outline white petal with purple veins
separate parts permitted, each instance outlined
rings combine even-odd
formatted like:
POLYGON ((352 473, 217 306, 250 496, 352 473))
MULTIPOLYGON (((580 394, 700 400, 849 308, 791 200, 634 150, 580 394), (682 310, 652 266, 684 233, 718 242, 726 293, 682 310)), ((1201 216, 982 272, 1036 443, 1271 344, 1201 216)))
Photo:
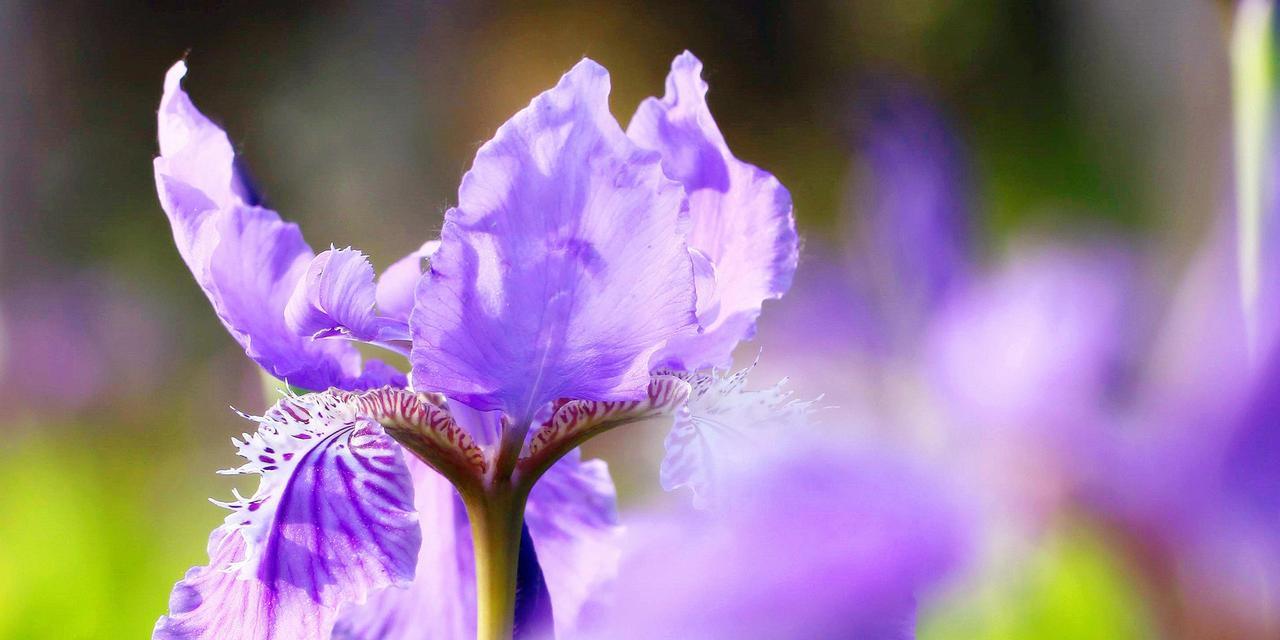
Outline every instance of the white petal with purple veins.
POLYGON ((661 464, 660 477, 663 488, 669 491, 688 486, 693 492, 695 506, 702 507, 721 500, 720 478, 725 473, 742 471, 739 466, 785 441, 787 437, 808 426, 816 400, 797 400, 784 388, 785 380, 764 390, 745 390, 747 377, 751 369, 747 368, 728 375, 718 372, 707 374, 676 374, 690 384, 693 390, 685 409, 676 414, 673 427, 665 442, 666 454, 661 464))
POLYGON ((192 569, 174 589, 170 612, 157 623, 156 638, 271 638, 326 637, 342 605, 362 602, 375 590, 412 580, 421 537, 410 476, 399 445, 382 431, 381 425, 360 415, 348 401, 327 393, 285 398, 257 421, 260 429, 235 443, 247 463, 226 473, 257 473, 263 477, 254 496, 220 504, 233 511, 210 539, 210 565, 192 569))

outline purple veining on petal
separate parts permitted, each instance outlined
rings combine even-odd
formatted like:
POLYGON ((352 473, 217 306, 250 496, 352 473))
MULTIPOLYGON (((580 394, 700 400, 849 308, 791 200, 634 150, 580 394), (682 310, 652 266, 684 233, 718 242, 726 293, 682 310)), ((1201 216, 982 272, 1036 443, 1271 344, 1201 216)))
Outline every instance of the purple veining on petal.
POLYGON ((412 476, 415 506, 423 529, 422 547, 417 559, 416 576, 409 585, 390 587, 372 595, 366 604, 350 606, 343 611, 334 634, 335 638, 399 640, 413 640, 427 635, 434 640, 469 640, 475 637, 475 571, 470 534, 464 507, 456 491, 450 483, 419 460, 407 455, 407 465, 412 476))
POLYGON ((688 195, 692 224, 687 243, 714 266, 714 288, 699 288, 698 321, 703 330, 700 334, 677 337, 655 358, 655 364, 693 370, 712 366, 727 367, 732 363, 732 351, 740 341, 752 338, 763 300, 780 298, 790 286, 798 258, 798 237, 795 230, 790 194, 773 175, 733 157, 706 104, 707 85, 701 78, 702 63, 688 51, 674 59, 663 99, 648 98, 640 106, 628 127, 627 135, 642 146, 662 153, 665 173, 682 183, 688 195))
POLYGON ((681 186, 663 177, 657 155, 640 149, 628 140, 608 110, 609 79, 605 69, 586 59, 507 123, 482 147, 459 189, 459 207, 449 210, 429 275, 420 282, 411 319, 413 342, 411 382, 416 389, 438 391, 481 410, 505 409, 517 423, 527 423, 542 406, 556 399, 626 400, 643 397, 648 383, 649 358, 664 342, 695 326, 692 268, 684 240, 685 214, 681 186))
MULTIPOLYGON (((374 638, 411 640, 422 636, 424 629, 431 629, 430 637, 442 640, 466 640, 475 636, 474 562, 465 510, 455 490, 444 479, 415 458, 407 462, 413 476, 416 507, 423 526, 423 547, 418 559, 417 578, 407 587, 391 587, 373 595, 366 605, 346 608, 336 629, 336 638, 374 638)), ((603 461, 582 462, 576 452, 551 469, 533 489, 526 512, 526 523, 540 562, 550 596, 557 633, 562 638, 576 630, 586 618, 604 606, 608 585, 616 573, 620 530, 616 510, 616 494, 603 461)))
POLYGON ((480 411, 472 408, 464 403, 454 400, 448 400, 448 410, 461 427, 470 434, 477 443, 482 446, 492 446, 498 443, 501 435, 502 423, 500 411, 480 411))
POLYGON ((235 443, 248 463, 227 473, 251 473, 263 476, 254 496, 220 504, 232 511, 210 538, 210 565, 192 569, 175 588, 170 613, 158 621, 155 636, 165 638, 283 638, 327 636, 342 605, 363 602, 373 590, 411 581, 422 535, 413 506, 413 487, 399 446, 374 422, 360 416, 347 401, 327 393, 284 399, 259 419, 259 431, 235 443))
POLYGON ((285 323, 284 308, 314 255, 296 225, 282 221, 275 212, 250 203, 251 191, 235 168, 235 155, 224 132, 202 115, 194 106, 180 85, 187 68, 181 60, 168 71, 158 117, 161 154, 154 162, 156 182, 161 203, 170 220, 177 248, 227 329, 253 359, 278 378, 308 389, 359 385, 360 357, 352 346, 334 341, 316 342, 296 334, 285 323))

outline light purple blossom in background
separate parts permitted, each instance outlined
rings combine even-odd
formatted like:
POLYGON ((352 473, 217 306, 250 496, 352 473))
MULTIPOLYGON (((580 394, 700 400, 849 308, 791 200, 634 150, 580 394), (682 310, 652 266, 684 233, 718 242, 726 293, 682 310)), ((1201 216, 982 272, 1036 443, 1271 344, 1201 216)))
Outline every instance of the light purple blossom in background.
POLYGON ((913 638, 917 602, 928 597, 967 559, 970 531, 964 508, 939 477, 926 473, 888 450, 847 449, 827 441, 783 450, 726 474, 725 487, 744 498, 710 512, 653 511, 633 518, 618 585, 618 606, 590 638, 682 638, 691 640, 801 638, 851 638, 881 640, 913 638))
POLYGON ((61 273, 0 292, 0 399, 9 409, 9 417, 62 418, 82 411, 120 408, 157 391, 172 372, 166 365, 164 354, 177 338, 167 326, 167 311, 153 297, 105 269, 82 273, 61 273))
POLYGON ((523 524, 537 556, 522 550, 520 572, 545 581, 558 635, 573 632, 582 612, 597 606, 616 570, 618 528, 614 489, 603 461, 582 461, 574 447, 598 428, 675 411, 684 437, 668 441, 674 458, 700 440, 687 400, 707 374, 696 369, 726 365, 737 343, 752 336, 763 300, 780 297, 790 284, 799 251, 788 193, 771 175, 732 157, 707 108, 699 61, 687 52, 674 60, 664 99, 645 101, 625 133, 608 111, 609 78, 605 69, 586 59, 497 130, 461 181, 457 206, 447 212, 439 241, 431 240, 377 276, 364 255, 350 248, 313 252, 296 227, 262 205, 249 187, 225 133, 198 111, 180 85, 187 66, 180 61, 168 73, 159 113, 160 155, 155 161, 157 188, 181 255, 229 331, 255 361, 274 376, 312 394, 286 396, 255 421, 258 430, 235 441, 245 465, 228 472, 262 475, 257 492, 224 504, 231 512, 209 539, 209 566, 192 568, 172 593, 169 614, 156 623, 156 638, 420 637, 463 638, 476 634, 476 572, 466 510, 454 486, 480 486, 502 473, 533 483, 523 524), (411 365, 408 377, 380 360, 362 361, 352 341, 372 343, 411 365))
POLYGON ((884 340, 900 343, 911 338, 941 302, 972 275, 976 252, 967 149, 945 115, 922 94, 906 82, 882 81, 868 92, 855 111, 856 152, 847 187, 846 206, 851 215, 845 230, 860 281, 874 297, 884 340))
MULTIPOLYGON (((1179 282, 1173 304, 1161 319, 1134 392, 1114 426, 1097 440, 1096 458, 1082 479, 1081 502, 1131 543, 1139 544, 1167 570, 1165 575, 1147 576, 1156 581, 1172 580, 1175 584, 1156 585, 1176 593, 1199 594, 1206 607, 1245 607, 1226 617, 1227 609, 1215 613, 1224 629, 1240 623, 1273 630, 1280 628, 1280 544, 1280 405, 1280 363, 1274 343, 1260 354, 1251 354, 1238 296, 1233 227, 1220 223, 1179 282)), ((1276 333, 1276 326, 1263 322, 1258 328, 1265 346, 1276 333)), ((1263 299, 1273 298, 1275 282, 1264 283, 1263 299)), ((1270 240, 1263 247, 1268 254, 1275 248, 1270 240)))
MULTIPOLYGON (((848 437, 884 436, 934 453, 937 463, 984 497, 985 523, 1017 535, 1037 533, 1093 469, 1116 415, 1112 392, 1124 381, 1133 351, 1141 301, 1136 295, 1137 260, 1133 251, 1117 240, 1088 238, 1071 242, 1038 242, 1016 237, 998 254, 986 259, 975 242, 965 146, 940 110, 898 83, 874 98, 860 120, 848 196, 845 269, 803 264, 787 304, 765 318, 763 343, 775 356, 761 365, 769 372, 786 372, 802 392, 825 390, 826 400, 854 425, 848 437)), ((836 253, 810 244, 810 254, 836 253)))

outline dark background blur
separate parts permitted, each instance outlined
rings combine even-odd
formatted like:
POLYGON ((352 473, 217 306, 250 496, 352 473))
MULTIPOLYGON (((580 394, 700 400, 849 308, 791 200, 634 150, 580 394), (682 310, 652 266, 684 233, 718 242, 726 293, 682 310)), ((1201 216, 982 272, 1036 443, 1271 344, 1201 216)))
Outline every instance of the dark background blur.
MULTIPOLYGON (((142 635, 164 609, 169 586, 189 565, 202 563, 205 537, 223 515, 203 498, 228 494, 230 482, 211 473, 235 463, 227 438, 248 428, 226 405, 257 411, 265 404, 257 371, 224 331, 178 256, 155 194, 151 161, 157 152, 155 117, 165 69, 185 55, 191 68, 185 85, 199 107, 226 129, 272 208, 301 225, 312 247, 355 245, 380 268, 434 236, 476 149, 501 123, 585 55, 612 71, 614 113, 624 125, 642 97, 661 94, 670 59, 687 47, 705 62, 711 107, 737 156, 769 169, 792 191, 806 248, 801 267, 842 250, 833 239, 860 214, 846 206, 845 190, 868 97, 887 84, 911 86, 945 113, 964 144, 981 243, 988 253, 1021 234, 1111 232, 1182 256, 1223 203, 1224 163, 1229 156, 1229 106, 1222 16, 1215 4, 1190 0, 761 2, 587 2, 261 3, 29 3, 0 0, 0 401, 0 637, 121 637, 142 635)), ((661 450, 660 432, 634 435, 638 462, 611 456, 624 505, 655 489, 650 465, 661 450)), ((1017 637, 1026 627, 996 625, 988 635, 1017 637)))

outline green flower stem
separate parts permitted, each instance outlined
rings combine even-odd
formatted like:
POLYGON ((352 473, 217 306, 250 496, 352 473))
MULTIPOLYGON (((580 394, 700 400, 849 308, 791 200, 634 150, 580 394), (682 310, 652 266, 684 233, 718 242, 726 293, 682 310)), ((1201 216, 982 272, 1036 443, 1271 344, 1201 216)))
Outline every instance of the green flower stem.
POLYGON ((470 523, 475 557, 477 603, 478 607, 477 640, 509 640, 513 637, 516 591, 516 584, 523 518, 528 491, 503 482, 474 495, 463 497, 470 523))

